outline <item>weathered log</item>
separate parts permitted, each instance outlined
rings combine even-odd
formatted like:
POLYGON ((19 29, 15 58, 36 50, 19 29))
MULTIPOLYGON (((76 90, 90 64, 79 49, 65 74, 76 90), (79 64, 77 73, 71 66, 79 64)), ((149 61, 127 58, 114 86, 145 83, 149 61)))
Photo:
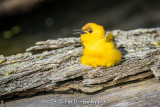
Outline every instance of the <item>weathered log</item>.
POLYGON ((130 84, 131 83, 121 86, 110 87, 110 88, 102 92, 97 93, 92 95, 87 95, 82 93, 66 94, 51 94, 51 93, 43 95, 37 95, 33 97, 33 96, 29 98, 23 98, 7 102, 5 100, 4 103, 6 106, 7 107, 159 107, 160 105, 160 81, 154 78, 155 79, 151 79, 144 81, 138 82, 130 84))
POLYGON ((154 73, 157 78, 160 78, 159 72, 159 68, 160 64, 159 60, 160 48, 158 43, 160 42, 160 28, 155 28, 151 29, 138 29, 129 31, 125 31, 117 30, 113 31, 117 45, 123 55, 123 58, 121 63, 113 67, 108 68, 104 67, 99 67, 95 68, 90 66, 86 66, 80 63, 80 59, 82 54, 82 50, 83 48, 81 44, 80 38, 66 38, 54 40, 49 40, 36 43, 36 46, 31 47, 26 50, 27 52, 5 57, 2 54, 0 57, 0 98, 2 99, 12 97, 16 95, 20 96, 33 95, 38 92, 51 91, 56 93, 63 92, 72 93, 75 91, 80 91, 86 93, 94 93, 96 92, 118 84, 122 84, 127 82, 131 82, 137 80, 141 80, 147 78, 153 77, 154 73))

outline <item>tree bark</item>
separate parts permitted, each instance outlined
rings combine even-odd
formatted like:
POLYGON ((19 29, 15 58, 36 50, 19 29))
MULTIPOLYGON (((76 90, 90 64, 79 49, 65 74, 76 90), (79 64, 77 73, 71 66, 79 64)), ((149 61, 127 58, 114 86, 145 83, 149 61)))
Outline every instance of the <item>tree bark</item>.
POLYGON ((25 53, 21 53, 16 55, 5 57, 2 54, 0 57, 0 98, 3 99, 15 96, 23 96, 34 95, 35 93, 47 91, 51 92, 60 93, 62 92, 67 93, 74 93, 75 91, 87 93, 95 93, 116 85, 122 85, 126 83, 131 83, 134 81, 138 81, 153 77, 154 76, 159 79, 160 77, 160 64, 159 60, 160 48, 158 43, 160 43, 160 28, 153 28, 151 29, 139 29, 128 31, 114 30, 113 32, 117 46, 120 50, 123 56, 121 63, 113 67, 107 68, 102 66, 95 68, 90 66, 86 66, 80 63, 80 59, 82 55, 83 45, 82 47, 80 38, 73 37, 71 38, 62 38, 55 40, 50 40, 39 42, 37 42, 35 46, 28 48, 25 53))
POLYGON ((160 105, 159 100, 160 102, 160 81, 154 78, 155 79, 151 79, 126 85, 120 86, 111 87, 106 90, 95 94, 89 95, 80 93, 68 94, 51 94, 39 95, 33 96, 29 98, 25 98, 7 102, 5 100, 3 104, 5 104, 6 107, 159 107, 160 105))

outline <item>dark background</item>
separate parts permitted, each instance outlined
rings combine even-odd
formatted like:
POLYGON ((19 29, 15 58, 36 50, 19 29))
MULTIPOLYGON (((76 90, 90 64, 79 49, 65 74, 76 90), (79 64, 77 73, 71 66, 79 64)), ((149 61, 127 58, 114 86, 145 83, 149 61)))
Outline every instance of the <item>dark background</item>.
MULTIPOLYGON (((78 36, 80 35, 73 35, 71 29, 80 28, 84 25, 89 22, 93 22, 98 24, 103 25, 106 30, 116 30, 114 29, 129 30, 139 28, 145 28, 160 27, 160 0, 40 0, 35 3, 21 3, 20 5, 16 6, 14 2, 8 5, 4 5, 4 1, 2 0, 0 3, 0 55, 6 56, 23 52, 25 52, 25 49, 30 47, 34 45, 38 41, 44 41, 44 40, 60 38, 78 36), (16 33, 12 32, 15 31, 16 33)), ((28 0, 27 2, 33 2, 28 0)))

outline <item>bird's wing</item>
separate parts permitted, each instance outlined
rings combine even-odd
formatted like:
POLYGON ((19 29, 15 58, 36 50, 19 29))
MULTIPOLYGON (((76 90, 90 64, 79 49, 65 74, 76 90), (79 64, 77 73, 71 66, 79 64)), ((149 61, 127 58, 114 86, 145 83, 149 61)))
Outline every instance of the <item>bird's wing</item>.
POLYGON ((114 39, 113 32, 107 31, 105 35, 106 41, 113 41, 114 39))
POLYGON ((105 37, 107 42, 111 42, 111 40, 114 44, 116 48, 117 46, 113 33, 114 32, 109 31, 107 31, 105 35, 105 37))

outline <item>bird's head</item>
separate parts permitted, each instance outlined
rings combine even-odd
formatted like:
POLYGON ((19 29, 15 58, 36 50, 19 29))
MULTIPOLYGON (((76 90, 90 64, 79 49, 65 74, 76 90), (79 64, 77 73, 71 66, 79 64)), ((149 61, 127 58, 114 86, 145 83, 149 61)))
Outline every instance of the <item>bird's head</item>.
POLYGON ((75 31, 75 34, 81 34, 81 38, 82 42, 87 41, 88 42, 94 40, 105 38, 105 32, 106 32, 103 27, 103 26, 98 25, 94 23, 88 23, 81 28, 83 29, 76 29, 72 31, 75 31))

